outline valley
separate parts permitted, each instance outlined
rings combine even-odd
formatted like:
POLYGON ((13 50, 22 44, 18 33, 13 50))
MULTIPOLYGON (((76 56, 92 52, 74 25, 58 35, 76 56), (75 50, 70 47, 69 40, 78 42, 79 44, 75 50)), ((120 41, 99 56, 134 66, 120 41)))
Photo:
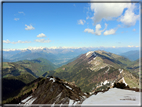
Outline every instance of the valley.
MULTIPOLYGON (((141 88, 139 78, 140 71, 139 70, 139 59, 135 61, 131 61, 125 57, 112 53, 101 50, 91 51, 83 54, 76 54, 68 56, 68 54, 59 54, 60 58, 56 56, 49 54, 48 55, 36 53, 29 54, 30 60, 27 60, 27 54, 21 58, 17 61, 3 62, 3 72, 2 79, 3 83, 2 86, 4 94, 3 95, 3 103, 10 104, 18 104, 16 103, 25 104, 62 104, 60 103, 66 104, 70 104, 71 101, 74 104, 82 104, 84 100, 92 95, 93 93, 113 88, 115 83, 123 83, 129 88, 133 89, 137 89, 141 88), (48 97, 51 93, 53 97, 51 98, 48 97), (26 59, 22 60, 23 57, 26 57, 26 59), (54 61, 58 61, 55 64, 54 61), (32 99, 29 102, 28 99, 32 99), (28 98, 24 100, 27 96, 28 98), (43 57, 36 57, 41 56, 43 57)), ((13 57, 17 56, 16 58, 18 59, 17 53, 13 57)), ((21 54, 24 55, 25 52, 21 54)), ((12 56, 10 59, 11 60, 12 56)))

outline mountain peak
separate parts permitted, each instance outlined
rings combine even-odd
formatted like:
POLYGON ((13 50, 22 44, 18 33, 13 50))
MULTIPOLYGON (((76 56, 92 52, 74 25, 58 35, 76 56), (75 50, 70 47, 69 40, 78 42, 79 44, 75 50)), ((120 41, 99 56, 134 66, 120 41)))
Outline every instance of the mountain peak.
POLYGON ((46 78, 44 78, 38 82, 38 86, 37 88, 33 90, 32 94, 29 94, 29 96, 21 100, 22 101, 18 104, 25 104, 23 105, 32 104, 62 104, 60 103, 65 104, 78 104, 82 103, 85 99, 86 97, 87 99, 87 94, 82 92, 80 89, 80 88, 77 87, 68 83, 67 81, 64 81, 60 79, 57 77, 50 76, 46 78))

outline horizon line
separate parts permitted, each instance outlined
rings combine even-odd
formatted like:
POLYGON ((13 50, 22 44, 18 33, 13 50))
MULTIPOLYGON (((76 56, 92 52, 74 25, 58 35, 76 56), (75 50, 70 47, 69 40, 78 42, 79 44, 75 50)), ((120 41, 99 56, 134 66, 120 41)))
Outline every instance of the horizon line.
POLYGON ((138 46, 133 46, 127 45, 129 46, 121 46, 117 47, 117 46, 106 47, 102 46, 98 47, 91 47, 93 46, 87 47, 64 47, 66 46, 60 47, 62 46, 57 47, 53 46, 54 47, 31 47, 19 49, 18 48, 16 49, 9 48, 7 49, 2 49, 0 50, 7 51, 14 51, 18 50, 16 51, 21 50, 32 50, 45 49, 74 49, 87 48, 141 48, 138 46))

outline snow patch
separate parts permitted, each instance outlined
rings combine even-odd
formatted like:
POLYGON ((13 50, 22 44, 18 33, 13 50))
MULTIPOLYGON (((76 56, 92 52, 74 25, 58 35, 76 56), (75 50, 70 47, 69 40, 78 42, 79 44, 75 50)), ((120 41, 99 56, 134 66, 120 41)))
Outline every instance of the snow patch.
POLYGON ((37 98, 33 98, 29 100, 23 105, 31 105, 36 99, 37 98))
POLYGON ((106 70, 104 74, 105 74, 106 72, 107 74, 110 69, 109 65, 107 70, 106 70))
POLYGON ((110 82, 107 80, 105 80, 103 84, 105 85, 110 82))
POLYGON ((90 51, 86 53, 86 57, 87 56, 91 53, 93 53, 93 51, 90 51))
POLYGON ((52 80, 53 80, 54 83, 55 81, 55 79, 54 78, 50 78, 49 81, 52 80))
POLYGON ((53 107, 54 107, 55 103, 54 103, 50 106, 53 107))
POLYGON ((67 88, 71 90, 72 90, 72 88, 64 84, 66 87, 67 88))
POLYGON ((20 102, 24 103, 32 97, 33 96, 30 96, 25 99, 20 102))
POLYGON ((123 76, 122 81, 123 79, 123 83, 125 83, 126 87, 128 85, 125 81, 123 76))
POLYGON ((69 106, 72 106, 74 102, 75 101, 70 99, 69 102, 69 106))
POLYGON ((119 72, 122 73, 123 71, 123 69, 119 69, 119 72))
POLYGON ((85 100, 84 101, 82 104, 82 106, 87 105, 92 105, 90 104, 95 105, 138 105, 142 104, 139 102, 141 101, 140 98, 141 92, 134 92, 130 90, 126 90, 114 88, 112 88, 107 91, 103 93, 101 93, 101 92, 96 95, 93 95, 88 98, 85 100))

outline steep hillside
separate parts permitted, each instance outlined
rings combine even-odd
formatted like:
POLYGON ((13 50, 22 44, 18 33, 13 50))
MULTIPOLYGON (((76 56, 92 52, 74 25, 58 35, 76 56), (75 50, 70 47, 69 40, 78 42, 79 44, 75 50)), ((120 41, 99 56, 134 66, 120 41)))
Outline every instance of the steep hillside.
POLYGON ((14 76, 18 76, 22 74, 31 74, 34 76, 37 76, 33 74, 35 73, 32 74, 32 73, 27 71, 24 67, 18 64, 10 62, 3 62, 3 69, 2 67, 3 71, 3 78, 6 77, 14 76))
POLYGON ((39 59, 30 60, 26 60, 15 62, 4 62, 3 65, 3 77, 16 76, 27 73, 29 73, 36 77, 40 76, 45 72, 49 70, 53 70, 57 67, 49 61, 45 59, 41 58, 37 58, 39 59))
MULTIPOLYGON (((78 58, 74 61, 67 64, 59 68, 54 71, 46 72, 46 76, 49 75, 58 76, 58 77, 74 83, 79 87, 85 92, 89 92, 95 89, 99 90, 106 89, 111 86, 114 82, 118 81, 124 77, 125 80, 127 78, 123 75, 124 72, 125 76, 130 74, 129 73, 128 71, 128 74, 126 69, 123 69, 132 63, 132 62, 125 58, 108 52, 102 51, 98 50, 100 51, 91 51, 85 54, 83 54, 78 58), (123 73, 122 72, 123 70, 123 73)), ((138 78, 134 77, 135 79, 135 87, 139 87, 138 84, 138 78)), ((132 77, 128 76, 127 81, 132 77)), ((132 87, 134 86, 132 85, 131 85, 132 87)), ((45 74, 44 75, 45 77, 45 74)))
POLYGON ((127 66, 127 69, 131 71, 131 72, 137 76, 139 76, 140 72, 138 71, 140 71, 140 67, 142 67, 142 65, 140 65, 139 60, 141 59, 139 59, 133 62, 132 63, 131 65, 127 66))
POLYGON ((37 59, 30 60, 26 60, 15 62, 15 63, 20 65, 24 67, 27 71, 32 72, 37 76, 41 76, 43 73, 47 71, 56 69, 56 66, 48 60, 46 59, 41 58, 37 58, 37 59))
POLYGON ((17 95, 11 99, 8 99, 2 102, 8 104, 8 103, 13 104, 19 104, 20 107, 20 104, 28 105, 31 104, 62 104, 81 104, 84 100, 86 98, 90 96, 82 92, 79 88, 72 84, 68 82, 55 77, 49 77, 45 78, 39 78, 31 83, 22 88, 18 95, 17 95))
POLYGON ((18 92, 19 94, 19 89, 20 89, 26 85, 27 84, 31 82, 36 79, 35 77, 29 74, 22 74, 18 76, 13 76, 7 77, 2 79, 2 90, 3 100, 7 99, 7 98, 15 96, 18 92))
POLYGON ((140 93, 140 91, 142 91, 137 88, 130 88, 123 83, 115 83, 111 89, 110 86, 107 90, 97 91, 89 93, 83 93, 79 87, 76 87, 76 85, 70 82, 65 81, 67 80, 59 79, 58 77, 54 77, 50 76, 51 77, 43 78, 39 78, 35 80, 28 84, 24 87, 19 90, 19 93, 15 94, 16 95, 12 97, 5 100, 3 100, 3 104, 18 104, 16 105, 21 107, 28 106, 36 106, 40 106, 37 104, 41 104, 45 106, 80 106, 84 106, 84 104, 90 105, 91 104, 102 104, 102 100, 103 102, 103 104, 117 104, 117 102, 121 103, 122 104, 131 104, 136 104, 140 103, 140 97, 139 99, 140 93))

